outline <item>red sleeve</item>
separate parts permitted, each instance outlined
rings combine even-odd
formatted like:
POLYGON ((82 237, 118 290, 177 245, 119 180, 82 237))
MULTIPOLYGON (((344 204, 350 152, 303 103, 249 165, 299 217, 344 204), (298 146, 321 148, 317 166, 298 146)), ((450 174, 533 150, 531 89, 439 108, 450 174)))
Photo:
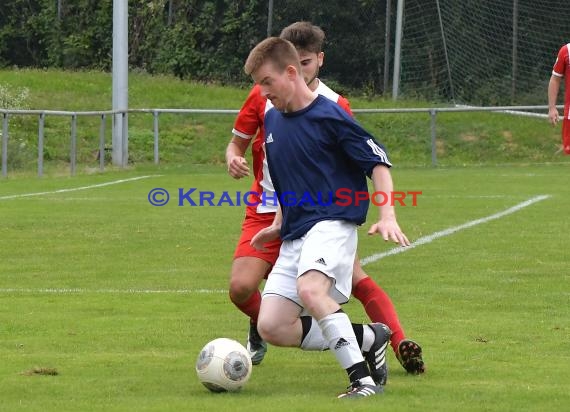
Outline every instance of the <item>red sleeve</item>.
POLYGON ((337 102, 346 112, 352 116, 353 116, 353 114, 350 107, 350 103, 349 100, 344 97, 339 95, 337 102))
POLYGON ((553 74, 555 74, 561 77, 563 77, 565 73, 568 62, 569 57, 568 50, 568 45, 565 45, 559 50, 556 61, 553 68, 553 74))
POLYGON ((254 137, 258 129, 263 126, 263 117, 266 99, 261 96, 259 85, 255 85, 250 92, 248 96, 236 118, 232 132, 236 135, 245 138, 250 138, 254 137))

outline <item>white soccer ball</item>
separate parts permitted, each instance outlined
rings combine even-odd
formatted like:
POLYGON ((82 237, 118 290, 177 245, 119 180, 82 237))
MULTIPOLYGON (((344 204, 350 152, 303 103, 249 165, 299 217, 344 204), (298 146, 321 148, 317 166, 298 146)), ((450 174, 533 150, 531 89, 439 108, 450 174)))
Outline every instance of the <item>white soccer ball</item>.
POLYGON ((196 362, 196 371, 199 379, 205 387, 214 392, 238 391, 244 386, 251 376, 252 364, 250 356, 245 347, 238 342, 234 340, 226 338, 218 338, 207 343, 201 351, 196 362))

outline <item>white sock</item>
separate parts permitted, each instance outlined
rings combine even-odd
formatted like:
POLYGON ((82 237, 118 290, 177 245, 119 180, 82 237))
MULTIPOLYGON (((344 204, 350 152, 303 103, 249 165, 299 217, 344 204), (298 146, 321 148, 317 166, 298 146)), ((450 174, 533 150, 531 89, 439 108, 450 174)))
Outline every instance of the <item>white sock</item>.
POLYGON ((328 343, 329 348, 334 354, 341 366, 346 369, 355 364, 364 361, 360 348, 358 345, 350 320, 345 312, 338 312, 329 315, 321 319, 318 323, 325 339, 328 343))
POLYGON ((360 383, 363 385, 372 385, 376 386, 376 384, 372 378, 371 376, 366 376, 368 377, 362 378, 360 379, 360 383))
POLYGON ((304 350, 311 351, 323 351, 329 348, 328 342, 324 338, 321 330, 316 320, 311 317, 312 322, 309 330, 307 334, 301 343, 300 347, 304 350))
MULTIPOLYGON (((323 351, 329 348, 329 344, 324 338, 319 325, 315 319, 311 318, 312 322, 311 326, 307 334, 301 343, 300 348, 309 351, 323 351)), ((361 352, 367 353, 370 349, 375 340, 375 334, 372 328, 367 325, 363 325, 363 340, 361 352)))
POLYGON ((369 352, 371 347, 375 340, 375 334, 372 328, 367 325, 363 325, 363 335, 362 352, 365 353, 369 352))

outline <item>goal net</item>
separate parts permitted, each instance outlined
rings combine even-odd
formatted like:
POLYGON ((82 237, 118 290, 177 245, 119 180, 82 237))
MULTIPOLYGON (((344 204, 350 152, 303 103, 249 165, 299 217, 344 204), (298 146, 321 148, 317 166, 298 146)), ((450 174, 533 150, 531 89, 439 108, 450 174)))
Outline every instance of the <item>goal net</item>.
POLYGON ((399 90, 401 96, 425 98, 464 104, 481 105, 506 105, 510 104, 545 105, 547 86, 558 50, 562 45, 570 42, 570 4, 556 0, 405 0, 399 90))

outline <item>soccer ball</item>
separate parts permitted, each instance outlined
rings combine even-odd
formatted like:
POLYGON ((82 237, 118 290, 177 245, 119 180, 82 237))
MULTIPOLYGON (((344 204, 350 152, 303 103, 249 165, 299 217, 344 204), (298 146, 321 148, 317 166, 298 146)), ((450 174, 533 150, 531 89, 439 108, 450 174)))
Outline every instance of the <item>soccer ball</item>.
POLYGON ((213 392, 231 392, 240 390, 250 378, 252 369, 251 357, 245 347, 238 342, 234 340, 226 338, 218 338, 207 343, 201 351, 196 362, 196 371, 199 379, 206 388, 213 392))

